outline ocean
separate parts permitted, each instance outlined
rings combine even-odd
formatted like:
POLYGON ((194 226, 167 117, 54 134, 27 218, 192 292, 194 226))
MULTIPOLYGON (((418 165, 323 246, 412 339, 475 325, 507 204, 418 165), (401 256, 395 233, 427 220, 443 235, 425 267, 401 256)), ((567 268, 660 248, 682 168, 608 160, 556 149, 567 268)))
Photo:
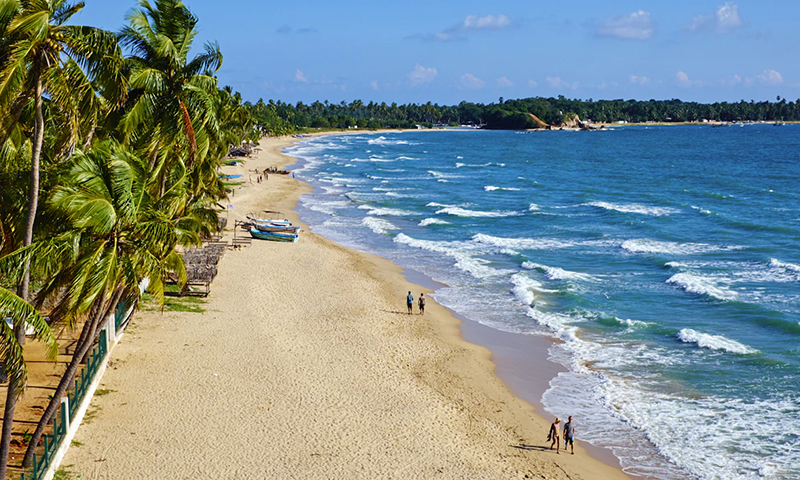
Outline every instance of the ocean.
MULTIPOLYGON (((564 367, 540 398, 548 416, 576 417, 578 440, 611 449, 627 473, 655 479, 800 479, 800 159, 800 126, 751 125, 714 128, 703 126, 625 127, 593 132, 540 132, 470 131, 355 134, 310 138, 284 151, 299 159, 295 175, 316 188, 302 198, 297 210, 314 231, 343 244, 379 255, 442 284, 432 297, 462 317, 504 332, 553 338, 548 357, 564 367)), ((536 369, 536 365, 519 365, 519 369, 536 369)))

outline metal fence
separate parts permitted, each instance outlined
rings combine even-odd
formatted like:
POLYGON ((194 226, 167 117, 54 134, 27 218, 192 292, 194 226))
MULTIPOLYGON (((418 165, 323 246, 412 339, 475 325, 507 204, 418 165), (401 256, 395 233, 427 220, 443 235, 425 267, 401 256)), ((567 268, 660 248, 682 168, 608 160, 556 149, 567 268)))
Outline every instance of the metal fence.
POLYGON ((55 417, 53 424, 53 434, 43 434, 43 450, 41 455, 37 452, 33 458, 33 466, 31 471, 21 474, 20 480, 40 480, 49 467, 52 460, 59 448, 67 432, 70 421, 75 415, 99 369, 108 351, 106 335, 106 330, 101 330, 99 341, 90 354, 86 364, 75 381, 74 389, 68 393, 68 409, 65 409, 63 402, 55 417))

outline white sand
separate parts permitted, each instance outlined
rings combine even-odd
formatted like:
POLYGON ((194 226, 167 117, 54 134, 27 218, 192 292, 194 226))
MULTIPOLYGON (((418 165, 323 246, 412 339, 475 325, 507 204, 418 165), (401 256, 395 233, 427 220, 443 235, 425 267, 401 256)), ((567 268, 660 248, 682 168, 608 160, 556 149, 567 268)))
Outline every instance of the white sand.
MULTIPOLYGON (((476 479, 481 478, 627 479, 622 472, 593 459, 578 447, 574 456, 541 450, 549 425, 495 377, 488 350, 461 340, 456 319, 430 299, 425 317, 405 315, 404 293, 426 291, 405 281, 399 268, 385 260, 348 249, 312 233, 303 225, 300 241, 294 245, 253 240, 252 247, 225 253, 203 313, 138 313, 124 338, 112 353, 112 365, 100 386, 112 392, 94 399, 91 418, 81 428, 62 465, 83 479, 200 479, 279 478, 320 479, 433 478, 476 479)), ((286 176, 271 175, 268 182, 250 185, 244 167, 226 167, 226 173, 242 173, 246 183, 230 201, 236 206, 229 223, 251 211, 279 210, 296 223, 296 197, 311 188, 286 176)), ((277 152, 291 140, 263 140, 264 151, 247 162, 246 169, 292 163, 277 152)))

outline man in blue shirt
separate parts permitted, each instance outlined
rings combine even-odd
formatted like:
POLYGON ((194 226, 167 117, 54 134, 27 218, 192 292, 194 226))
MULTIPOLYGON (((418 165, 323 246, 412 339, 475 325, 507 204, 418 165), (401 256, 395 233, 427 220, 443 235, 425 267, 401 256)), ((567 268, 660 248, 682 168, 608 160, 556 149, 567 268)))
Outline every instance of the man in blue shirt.
POLYGON ((407 298, 407 302, 408 314, 412 314, 413 306, 413 297, 410 290, 409 290, 407 298))

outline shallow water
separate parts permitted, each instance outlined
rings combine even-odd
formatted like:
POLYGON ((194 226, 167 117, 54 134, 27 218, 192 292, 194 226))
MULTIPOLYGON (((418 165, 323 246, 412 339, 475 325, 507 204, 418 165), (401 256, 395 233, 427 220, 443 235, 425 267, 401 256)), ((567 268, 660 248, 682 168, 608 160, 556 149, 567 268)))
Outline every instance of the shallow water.
POLYGON ((550 349, 550 358, 568 369, 553 379, 541 400, 551 414, 580 418, 579 439, 611 448, 626 471, 652 478, 787 479, 800 477, 800 346, 800 193, 800 127, 763 125, 714 129, 707 127, 629 127, 597 132, 436 132, 349 135, 313 138, 285 151, 303 160, 296 176, 319 188, 301 198, 300 213, 313 230, 345 244, 375 253, 448 285, 435 291, 436 300, 471 320, 507 332, 561 338, 550 349))

